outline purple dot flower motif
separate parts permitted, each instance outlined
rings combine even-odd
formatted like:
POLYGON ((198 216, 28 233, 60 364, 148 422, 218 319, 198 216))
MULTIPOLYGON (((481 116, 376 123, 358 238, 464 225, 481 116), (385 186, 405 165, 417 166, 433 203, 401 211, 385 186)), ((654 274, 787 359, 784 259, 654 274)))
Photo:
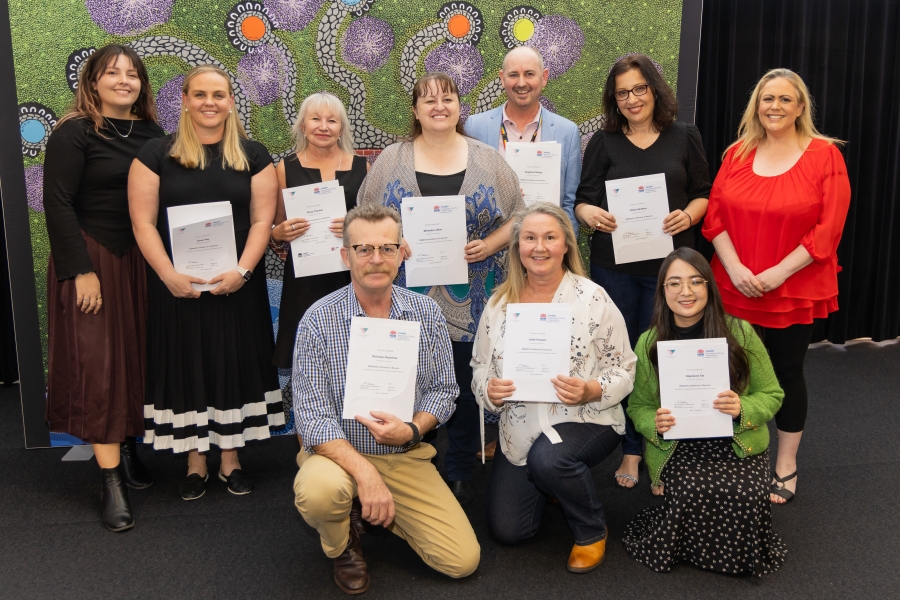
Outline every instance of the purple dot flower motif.
POLYGON ((177 130, 182 108, 182 91, 184 76, 177 76, 164 84, 157 93, 156 99, 158 120, 160 125, 166 133, 172 133, 177 130))
POLYGON ((237 68, 237 76, 251 101, 259 105, 266 105, 270 104, 280 97, 285 76, 287 60, 283 53, 273 46, 267 44, 254 49, 239 61, 237 68))
POLYGON ((264 0, 264 5, 271 17, 277 22, 280 29, 292 32, 303 30, 314 19, 326 0, 264 0))
POLYGON ((44 176, 43 165, 35 165, 25 169, 26 194, 28 207, 33 210, 42 213, 44 212, 43 201, 43 184, 44 176))
POLYGON ((575 21, 560 15, 550 15, 542 18, 536 25, 533 36, 528 40, 527 45, 534 47, 540 52, 544 60, 545 67, 549 69, 551 79, 555 79, 567 71, 576 62, 580 59, 584 44, 584 34, 575 21))
POLYGON ((464 124, 469 116, 471 115, 471 104, 463 101, 460 105, 460 111, 459 120, 461 124, 464 124))
POLYGON ((382 67, 387 61, 394 44, 394 35, 391 27, 387 22, 377 18, 368 16, 364 16, 351 22, 342 36, 340 42, 342 60, 348 64, 363 71, 370 73, 382 67))
POLYGON ((174 0, 85 0, 85 4, 92 20, 106 32, 114 35, 123 36, 132 35, 143 32, 153 27, 167 22, 171 16, 174 0))
POLYGON ((539 99, 539 101, 542 107, 551 112, 555 113, 557 112, 555 104, 549 99, 545 96, 542 95, 539 99))
POLYGON ((596 132, 593 131, 581 136, 580 153, 583 162, 586 149, 589 142, 596 132))
MULTIPOLYGON (((639 55, 642 53, 631 52, 618 57, 613 62, 609 70, 611 71, 612 69, 618 61, 624 58, 639 55)), ((647 55, 642 55, 647 57, 655 67, 659 74, 662 75, 663 73, 663 68, 658 62, 651 58, 647 55)))
POLYGON ((458 44, 444 43, 432 50, 425 59, 425 67, 428 72, 440 72, 445 73, 451 77, 458 87, 461 96, 468 94, 473 90, 484 75, 484 64, 480 52, 473 46, 469 44, 458 44))

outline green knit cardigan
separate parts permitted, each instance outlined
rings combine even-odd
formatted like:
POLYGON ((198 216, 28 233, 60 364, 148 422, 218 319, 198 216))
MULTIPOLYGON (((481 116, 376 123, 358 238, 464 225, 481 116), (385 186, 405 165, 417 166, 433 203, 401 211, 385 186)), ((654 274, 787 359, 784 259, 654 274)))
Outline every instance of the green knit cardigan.
MULTIPOLYGON (((732 448, 738 457, 744 458, 762 453, 767 449, 769 442, 768 422, 780 408, 784 396, 763 343, 749 324, 737 318, 729 317, 732 332, 747 353, 750 366, 750 380, 747 390, 741 394, 741 418, 733 424, 732 448)), ((633 391, 629 398, 627 412, 637 430, 647 439, 645 459, 653 485, 659 485, 662 471, 677 447, 678 440, 665 440, 656 432, 655 417, 660 404, 657 373, 649 359, 649 349, 655 342, 656 329, 652 329, 641 335, 635 350, 638 360, 633 391)))

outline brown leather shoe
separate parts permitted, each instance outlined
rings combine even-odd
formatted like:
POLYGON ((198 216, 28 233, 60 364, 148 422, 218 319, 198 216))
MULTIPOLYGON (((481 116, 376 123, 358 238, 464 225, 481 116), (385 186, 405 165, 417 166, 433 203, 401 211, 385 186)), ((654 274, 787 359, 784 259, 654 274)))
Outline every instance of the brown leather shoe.
POLYGON ((586 573, 591 571, 598 567, 602 562, 605 556, 606 541, 608 538, 608 531, 606 536, 603 540, 587 546, 574 545, 568 559, 567 568, 570 572, 577 573, 586 573))
POLYGON ((363 554, 359 537, 355 529, 351 527, 349 533, 349 542, 343 553, 334 560, 334 580, 338 587, 347 594, 361 594, 368 590, 370 582, 366 564, 363 554))
POLYGON ((368 523, 361 517, 362 509, 361 503, 358 497, 353 499, 350 514, 350 520, 351 528, 355 530, 358 536, 360 536, 366 533, 368 529, 368 523))
MULTIPOLYGON (((492 461, 494 458, 498 442, 495 440, 487 444, 486 443, 484 457, 486 461, 492 461)), ((476 459, 481 460, 482 456, 482 452, 479 450, 476 454, 476 459)))

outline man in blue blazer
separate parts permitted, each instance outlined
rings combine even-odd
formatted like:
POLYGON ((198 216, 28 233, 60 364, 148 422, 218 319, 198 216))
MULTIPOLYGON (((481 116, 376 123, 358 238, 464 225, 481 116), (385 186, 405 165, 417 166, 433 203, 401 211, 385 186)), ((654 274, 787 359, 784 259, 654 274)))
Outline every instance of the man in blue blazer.
POLYGON ((572 122, 542 107, 540 103, 541 94, 549 79, 549 70, 545 68, 541 54, 533 47, 521 46, 510 51, 504 59, 499 75, 507 96, 507 101, 500 107, 468 117, 465 123, 465 130, 469 135, 490 146, 497 147, 500 153, 505 156, 505 142, 560 142, 562 151, 560 186, 560 205, 568 215, 577 235, 580 226, 574 215, 574 201, 581 174, 581 137, 578 127, 572 122))

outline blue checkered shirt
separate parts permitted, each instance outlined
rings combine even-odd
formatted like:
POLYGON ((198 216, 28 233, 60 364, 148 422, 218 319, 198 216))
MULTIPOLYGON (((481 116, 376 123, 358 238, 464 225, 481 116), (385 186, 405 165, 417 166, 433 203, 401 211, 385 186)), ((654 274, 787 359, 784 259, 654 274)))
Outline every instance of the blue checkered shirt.
MULTIPOLYGON (((353 316, 367 316, 358 301, 351 284, 321 299, 308 310, 300 322, 295 342, 292 377, 294 405, 298 433, 302 435, 304 445, 310 452, 314 446, 338 439, 347 439, 358 452, 375 455, 404 452, 410 447, 378 444, 366 427, 354 420, 342 419, 344 391, 348 356, 351 320, 353 316)), ((421 327, 417 370, 415 412, 427 412, 435 416, 439 423, 445 423, 453 413, 459 389, 455 379, 451 343, 445 319, 436 302, 428 297, 393 285, 390 318, 395 320, 418 321, 421 327)))

